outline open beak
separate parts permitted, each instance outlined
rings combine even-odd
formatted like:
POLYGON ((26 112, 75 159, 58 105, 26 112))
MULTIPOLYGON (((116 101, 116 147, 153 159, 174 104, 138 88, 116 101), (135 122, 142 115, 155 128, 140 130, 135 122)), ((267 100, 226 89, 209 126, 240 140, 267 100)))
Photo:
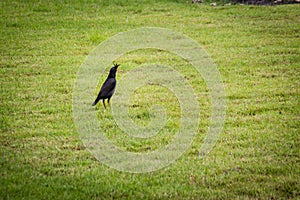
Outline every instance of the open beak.
POLYGON ((119 69, 117 68, 121 65, 119 64, 114 64, 115 69, 119 69))

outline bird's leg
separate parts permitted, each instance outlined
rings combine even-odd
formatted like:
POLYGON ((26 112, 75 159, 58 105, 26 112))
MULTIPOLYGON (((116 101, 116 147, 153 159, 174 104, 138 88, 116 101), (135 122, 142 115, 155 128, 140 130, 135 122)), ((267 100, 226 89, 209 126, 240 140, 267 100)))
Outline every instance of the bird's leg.
POLYGON ((105 109, 106 109, 105 100, 103 98, 103 104, 105 109))
POLYGON ((110 98, 109 96, 108 101, 109 106, 110 106, 110 102, 111 96, 110 98))

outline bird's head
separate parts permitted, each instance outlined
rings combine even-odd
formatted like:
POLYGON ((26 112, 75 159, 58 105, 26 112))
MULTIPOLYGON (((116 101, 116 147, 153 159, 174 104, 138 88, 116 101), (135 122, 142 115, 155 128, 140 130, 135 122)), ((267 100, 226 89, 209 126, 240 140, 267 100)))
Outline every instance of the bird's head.
POLYGON ((116 75, 117 69, 120 65, 121 64, 115 64, 114 62, 114 67, 111 68, 109 74, 108 78, 109 77, 113 77, 113 79, 116 75))
POLYGON ((117 69, 120 65, 121 64, 114 63, 114 67, 117 71, 117 69))

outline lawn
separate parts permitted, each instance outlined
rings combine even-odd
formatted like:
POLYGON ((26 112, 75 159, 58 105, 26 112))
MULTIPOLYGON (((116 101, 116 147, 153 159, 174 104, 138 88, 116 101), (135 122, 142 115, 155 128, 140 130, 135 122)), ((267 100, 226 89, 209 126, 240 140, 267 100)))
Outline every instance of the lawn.
MULTIPOLYGON (((0 199, 297 199, 300 195, 300 138, 299 134, 300 124, 299 84, 300 70, 300 5, 262 6, 229 5, 212 7, 207 4, 192 4, 184 0, 159 0, 155 1, 142 0, 110 1, 36 1, 1 1, 1 59, 0 63, 1 103, 1 124, 0 147, 1 159, 0 199), (101 43, 119 33, 142 27, 161 27, 181 33, 198 42, 210 56, 220 72, 226 95, 226 114, 223 129, 217 142, 210 152, 203 157, 199 149, 209 128, 212 104, 209 90, 204 80, 187 61, 169 52, 156 49, 146 49, 129 52, 119 57, 116 62, 121 63, 117 76, 117 82, 141 65, 158 64, 171 66, 182 75, 193 89, 200 107, 199 118, 199 127, 190 148, 174 163, 156 171, 145 173, 132 173, 119 171, 108 166, 96 159, 83 142, 73 120, 73 92, 78 73, 89 54, 101 43)), ((180 127, 180 106, 176 97, 169 88, 150 84, 135 91, 129 102, 129 117, 140 127, 147 125, 154 118, 151 108, 155 103, 166 109, 167 122, 157 136, 146 139, 133 138, 121 131, 115 121, 111 111, 117 105, 118 87, 112 101, 112 108, 104 109, 101 102, 94 109, 104 131, 100 133, 125 151, 145 153, 159 149, 170 143, 180 127)), ((90 104, 92 103, 112 64, 99 76, 90 104)))

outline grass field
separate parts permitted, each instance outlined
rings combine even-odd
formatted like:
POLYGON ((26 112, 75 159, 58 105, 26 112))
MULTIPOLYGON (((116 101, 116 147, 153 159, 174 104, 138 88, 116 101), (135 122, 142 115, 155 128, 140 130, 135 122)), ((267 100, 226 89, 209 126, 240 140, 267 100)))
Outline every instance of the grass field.
MULTIPOLYGON (((299 86, 300 72, 300 5, 266 6, 259 7, 238 5, 210 7, 208 4, 198 5, 178 0, 169 0, 154 1, 115 0, 111 1, 63 1, 38 1, 34 3, 30 1, 1 1, 1 74, 1 129, 0 144, 1 160, 0 199, 297 199, 300 195, 300 138, 299 134, 300 122, 299 86), (209 93, 203 80, 198 80, 193 71, 185 61, 163 51, 149 50, 132 52, 117 59, 122 64, 117 76, 117 80, 139 64, 159 63, 172 65, 185 76, 196 91, 201 109, 199 130, 191 147, 177 162, 165 168, 151 173, 134 174, 117 171, 100 163, 84 146, 73 123, 72 108, 72 93, 78 70, 89 53, 103 41, 120 32, 142 27, 163 27, 185 34, 200 43, 210 55, 220 71, 225 86, 227 110, 224 128, 217 143, 210 153, 203 158, 199 156, 198 150, 209 125, 210 105, 209 93)), ((132 98, 132 106, 129 114, 137 124, 144 125, 149 123, 150 116, 148 107, 155 101, 163 100, 161 105, 167 108, 170 121, 158 137, 147 140, 136 140, 122 134, 114 122, 109 109, 104 110, 101 104, 97 107, 99 120, 105 121, 104 128, 106 136, 127 151, 140 152, 150 151, 161 147, 168 143, 174 131, 178 129, 179 107, 174 96, 165 88, 150 86, 139 89, 132 98), (160 93, 159 98, 151 96, 151 92, 160 93)), ((95 90, 95 96, 105 76, 99 78, 99 84, 95 90)))

